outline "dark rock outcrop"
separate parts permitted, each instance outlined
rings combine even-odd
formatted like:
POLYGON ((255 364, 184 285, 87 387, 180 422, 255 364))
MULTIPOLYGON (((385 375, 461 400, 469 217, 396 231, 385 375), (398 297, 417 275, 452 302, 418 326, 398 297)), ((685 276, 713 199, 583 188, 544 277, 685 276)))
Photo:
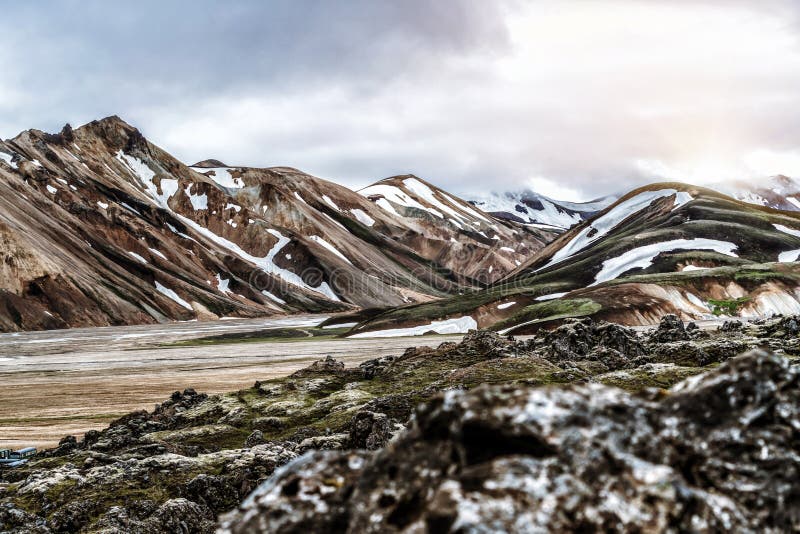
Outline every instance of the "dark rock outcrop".
POLYGON ((785 359, 757 351, 731 360, 709 374, 680 383, 669 395, 633 396, 619 390, 598 385, 573 386, 561 389, 537 389, 501 386, 448 392, 417 410, 413 427, 385 449, 363 461, 347 453, 307 455, 270 478, 239 510, 224 518, 221 533, 322 531, 335 532, 597 531, 787 531, 800 528, 800 386, 800 376, 785 359))

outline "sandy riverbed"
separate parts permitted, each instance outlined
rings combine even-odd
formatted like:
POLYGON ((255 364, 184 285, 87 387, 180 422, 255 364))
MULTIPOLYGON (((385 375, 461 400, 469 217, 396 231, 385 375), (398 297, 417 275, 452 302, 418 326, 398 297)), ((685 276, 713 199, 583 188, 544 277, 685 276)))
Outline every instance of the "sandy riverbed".
POLYGON ((289 374, 328 354, 344 361, 350 366, 378 356, 402 353, 407 347, 428 344, 436 345, 453 337, 302 341, 224 344, 184 347, 162 347, 164 343, 224 333, 260 330, 265 328, 316 325, 326 317, 303 316, 279 319, 238 320, 209 323, 177 323, 166 325, 99 328, 0 335, 0 446, 53 446, 66 434, 80 435, 88 430, 102 428, 115 418, 136 409, 151 409, 174 391, 191 387, 201 392, 222 393, 250 386, 256 381, 289 374))

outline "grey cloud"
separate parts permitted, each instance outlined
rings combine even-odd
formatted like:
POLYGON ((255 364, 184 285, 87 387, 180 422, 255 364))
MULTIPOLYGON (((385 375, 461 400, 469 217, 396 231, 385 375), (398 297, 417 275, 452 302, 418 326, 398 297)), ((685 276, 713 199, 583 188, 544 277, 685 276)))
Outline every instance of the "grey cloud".
POLYGON ((236 164, 293 166, 356 187, 395 173, 414 172, 457 193, 535 185, 537 175, 583 193, 586 198, 625 189, 659 178, 635 163, 642 159, 680 168, 706 158, 724 162, 761 147, 786 152, 800 150, 800 69, 798 5, 790 1, 659 0, 647 3, 631 0, 541 2, 457 0, 442 2, 411 0, 399 2, 350 1, 126 2, 79 1, 7 3, 0 19, 0 71, 0 134, 7 137, 31 127, 54 131, 67 121, 76 124, 117 113, 185 162, 214 157, 236 164), (643 9, 671 9, 673 19, 645 21, 649 26, 642 31, 636 18, 617 26, 643 9), (696 32, 691 46, 685 44, 687 30, 696 32), (754 47, 742 46, 743 38, 753 39, 754 47))
MULTIPOLYGON (((228 95, 232 98, 253 91, 289 91, 312 84, 346 84, 367 92, 410 69, 432 68, 440 56, 504 47, 505 39, 501 5, 467 0, 442 3, 414 0, 399 2, 286 0, 270 2, 252 1, 231 2, 217 1, 166 2, 153 0, 123 3, 83 0, 62 2, 10 3, 0 19, 5 27, 0 38, 5 50, 14 50, 7 72, 16 85, 26 91, 48 96, 43 101, 73 108, 73 115, 81 108, 146 106, 170 100, 178 104, 207 96, 228 95)), ((58 119, 52 111, 39 114, 51 127, 58 119)))

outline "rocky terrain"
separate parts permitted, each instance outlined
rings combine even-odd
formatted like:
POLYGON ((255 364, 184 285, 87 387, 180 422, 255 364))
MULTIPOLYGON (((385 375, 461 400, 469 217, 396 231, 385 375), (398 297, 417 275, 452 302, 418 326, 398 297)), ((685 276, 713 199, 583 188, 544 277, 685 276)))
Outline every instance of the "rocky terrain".
POLYGON ((481 287, 510 273, 523 260, 553 238, 553 233, 494 218, 414 178, 416 194, 428 197, 425 205, 416 202, 397 205, 394 198, 377 205, 355 191, 286 167, 265 168, 231 167, 212 159, 187 167, 116 116, 73 129, 67 125, 58 135, 30 130, 0 144, 0 331, 10 331, 150 323, 166 321, 242 317, 394 306, 422 301, 481 287))
POLYGON ((800 354, 800 317, 783 317, 746 324, 734 321, 708 332, 667 315, 657 328, 644 332, 587 318, 573 320, 520 341, 484 331, 469 333, 462 342, 412 349, 350 368, 330 357, 287 377, 255 382, 253 387, 225 395, 208 395, 190 390, 175 393, 152 411, 135 412, 81 438, 68 437, 24 468, 0 471, 0 532, 215 532, 274 532, 451 531, 520 530, 525 525, 547 525, 569 530, 698 530, 783 531, 798 527, 798 438, 800 405, 796 359, 800 354))
POLYGON ((742 202, 713 190, 676 183, 655 184, 632 191, 601 212, 559 236, 510 275, 486 288, 453 298, 405 306, 363 319, 351 335, 387 335, 396 327, 421 330, 449 321, 467 322, 506 333, 527 333, 569 317, 587 316, 629 325, 650 325, 666 314, 679 314, 683 320, 699 320, 721 316, 750 317, 800 313, 800 273, 796 261, 800 252, 800 214, 742 202))

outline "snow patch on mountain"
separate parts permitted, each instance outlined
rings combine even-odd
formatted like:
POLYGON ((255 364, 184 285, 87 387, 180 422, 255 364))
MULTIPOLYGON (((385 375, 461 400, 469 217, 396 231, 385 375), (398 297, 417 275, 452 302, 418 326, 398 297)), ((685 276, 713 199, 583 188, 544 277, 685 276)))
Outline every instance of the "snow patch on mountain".
MULTIPOLYGON (((435 195, 433 191, 425 184, 415 178, 409 178, 402 181, 405 187, 423 201, 435 207, 434 214, 441 214, 441 212, 447 213, 453 217, 462 221, 468 220, 463 214, 440 201, 435 195)), ((471 209, 473 216, 490 224, 490 221, 471 209)), ((450 199, 454 204, 456 203, 450 199)))
POLYGON ((16 169, 18 168, 18 165, 12 161, 13 156, 4 152, 0 152, 0 160, 5 161, 11 168, 16 169))
POLYGON ((681 272, 688 272, 695 271, 706 270, 709 268, 707 267, 696 266, 691 264, 684 266, 681 270, 681 272))
POLYGON ((376 201, 376 205, 395 216, 400 216, 398 212, 394 208, 390 202, 384 198, 381 198, 376 201))
POLYGON ((288 283, 321 294, 334 301, 341 301, 326 282, 322 282, 319 286, 313 287, 305 283, 300 276, 293 272, 279 267, 273 263, 274 257, 291 241, 273 228, 266 230, 277 238, 278 242, 271 249, 265 257, 257 257, 243 250, 239 245, 216 234, 196 223, 192 220, 179 214, 174 214, 177 218, 200 234, 242 258, 256 265, 265 272, 278 276, 288 283))
POLYGON ((773 224, 774 228, 775 228, 780 231, 797 237, 800 237, 800 230, 795 229, 779 224, 773 224))
MULTIPOLYGON (((793 262, 797 261, 800 256, 800 248, 795 250, 792 250, 781 252, 778 257, 778 262, 783 263, 793 262)), ((776 229, 782 232, 796 237, 800 237, 800 231, 780 224, 772 224, 776 229)))
POLYGON ((711 239, 701 238, 694 239, 680 239, 651 244, 633 249, 617 257, 604 261, 601 269, 595 277, 595 282, 589 286, 597 285, 603 282, 615 279, 631 269, 649 267, 660 253, 678 250, 712 250, 730 256, 739 257, 734 251, 739 247, 734 243, 711 239))
POLYGON ((148 249, 151 253, 156 255, 164 260, 167 260, 167 258, 163 253, 156 249, 152 248, 148 248, 148 249))
POLYGON ((645 191, 619 203, 606 213, 593 221, 580 231, 571 241, 554 253, 550 261, 538 270, 541 270, 558 263, 574 255, 592 243, 603 237, 630 216, 648 207, 656 200, 675 195, 673 210, 678 208, 692 200, 691 194, 671 189, 664 189, 655 191, 645 191))
POLYGON ((579 203, 554 200, 531 191, 517 191, 500 193, 494 192, 484 195, 474 195, 467 198, 470 202, 485 212, 491 213, 502 218, 508 218, 518 220, 530 224, 543 225, 547 228, 567 229, 583 220, 592 214, 604 209, 617 200, 618 196, 610 196, 587 203, 579 203))
POLYGON ((443 214, 435 209, 426 207, 415 200, 410 196, 399 188, 395 186, 383 184, 374 184, 359 191, 360 194, 366 197, 377 196, 381 196, 390 203, 387 209, 386 203, 376 202, 379 206, 397 215, 398 214, 391 204, 427 211, 441 219, 446 218, 443 214))
POLYGON ((327 195, 322 195, 323 201, 324 201, 330 206, 337 211, 341 211, 341 210, 335 202, 327 195))
POLYGON ((568 293, 566 292, 560 292, 558 293, 543 295, 535 298, 535 300, 540 301, 544 301, 557 299, 562 297, 566 295, 568 293))
POLYGON ((179 305, 193 312, 193 309, 191 305, 180 297, 175 291, 163 285, 157 281, 155 281, 155 286, 158 291, 179 305))
POLYGON ((218 290, 224 293, 229 294, 232 292, 229 289, 230 280, 222 277, 221 273, 217 273, 215 277, 217 281, 217 286, 218 290))
POLYGON ((457 318, 453 318, 440 321, 433 321, 429 324, 412 327, 366 332, 349 336, 349 338, 376 338, 417 336, 432 332, 439 334, 458 334, 465 333, 473 329, 477 329, 477 322, 470 315, 457 318))
POLYGON ((240 178, 234 178, 229 171, 233 168, 217 167, 216 168, 190 167, 194 170, 202 174, 206 174, 208 176, 218 185, 231 189, 240 189, 246 186, 240 178))
POLYGON ((311 235, 310 239, 336 255, 349 264, 352 265, 352 262, 342 253, 338 249, 328 242, 321 237, 316 235, 311 235))
POLYGON ((155 185, 154 178, 156 173, 141 160, 133 156, 127 155, 120 149, 116 154, 116 158, 121 162, 138 178, 157 205, 164 208, 168 208, 168 201, 178 190, 178 180, 172 179, 161 179, 160 184, 161 193, 159 193, 159 187, 155 185))
POLYGON ((800 211, 800 183, 789 177, 780 175, 758 180, 715 183, 712 188, 743 202, 784 210, 795 211, 800 211))
POLYGON ((272 293, 266 290, 262 290, 261 293, 265 296, 277 303, 282 305, 286 305, 286 301, 278 297, 272 293))
POLYGON ((143 264, 148 264, 147 260, 143 257, 140 255, 134 252, 128 251, 128 254, 143 264))
POLYGON ((371 217, 367 213, 360 209, 353 209, 349 211, 355 216, 358 221, 367 226, 372 227, 376 221, 371 217))
POLYGON ((185 191, 190 200, 192 206, 195 211, 200 210, 208 210, 208 198, 206 194, 202 194, 198 195, 192 193, 192 189, 195 184, 190 184, 186 187, 185 191))

